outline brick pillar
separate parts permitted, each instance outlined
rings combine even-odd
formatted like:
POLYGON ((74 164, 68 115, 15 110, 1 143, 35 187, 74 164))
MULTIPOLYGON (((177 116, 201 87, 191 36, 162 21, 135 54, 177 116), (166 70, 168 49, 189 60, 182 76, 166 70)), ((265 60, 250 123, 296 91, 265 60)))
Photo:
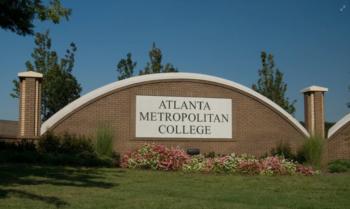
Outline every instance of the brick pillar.
POLYGON ((19 90, 20 94, 19 95, 19 130, 18 134, 19 138, 35 139, 40 136, 41 118, 41 83, 43 75, 39 73, 31 71, 24 72, 18 73, 20 83, 19 90))
POLYGON ((328 88, 326 88, 318 86, 311 86, 306 88, 301 91, 304 95, 304 106, 305 122, 305 126, 311 136, 318 136, 324 138, 325 136, 325 129, 324 122, 325 124, 324 107, 324 93, 328 91, 328 88))

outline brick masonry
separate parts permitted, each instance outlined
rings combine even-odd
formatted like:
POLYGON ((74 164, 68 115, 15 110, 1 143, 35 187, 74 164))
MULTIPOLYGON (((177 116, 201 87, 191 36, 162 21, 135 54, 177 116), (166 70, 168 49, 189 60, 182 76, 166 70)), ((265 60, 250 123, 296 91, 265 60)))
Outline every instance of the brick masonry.
POLYGON ((114 90, 105 94, 82 106, 72 112, 52 126, 50 130, 61 135, 66 132, 94 137, 97 129, 102 124, 109 126, 114 132, 114 148, 117 152, 124 153, 138 147, 147 142, 151 142, 164 144, 168 146, 179 146, 185 149, 194 147, 200 149, 202 153, 213 151, 217 153, 247 153, 259 156, 269 152, 273 148, 282 141, 289 143, 295 152, 305 139, 305 135, 288 119, 282 114, 271 106, 251 95, 238 89, 215 82, 199 80, 187 80, 176 79, 170 80, 149 81, 135 84, 114 90), (233 118, 232 122, 233 138, 228 140, 216 139, 169 139, 165 138, 159 139, 141 139, 135 137, 135 103, 136 95, 167 96, 197 97, 220 98, 228 98, 232 99, 232 110, 233 118))
POLYGON ((350 159, 350 121, 349 121, 332 135, 327 141, 327 149, 326 147, 327 153, 327 160, 328 162, 339 159, 350 159))
POLYGON ((325 136, 325 127, 324 106, 324 92, 315 92, 314 96, 315 106, 314 110, 315 112, 315 134, 321 136, 323 139, 325 136))
POLYGON ((315 135, 324 138, 325 136, 325 130, 324 103, 324 92, 320 91, 306 91, 308 92, 303 92, 304 94, 304 108, 305 122, 305 126, 308 131, 311 135, 315 135))
POLYGON ((0 140, 3 139, 15 139, 17 138, 18 128, 18 121, 12 121, 4 120, 0 120, 0 140))
POLYGON ((310 134, 312 131, 312 126, 311 121, 312 113, 310 109, 311 107, 311 94, 310 92, 306 92, 305 94, 304 92, 304 117, 305 127, 308 131, 310 134))
POLYGON ((35 114, 35 95, 36 97, 35 88, 35 78, 26 78, 20 80, 21 95, 19 96, 23 99, 21 99, 20 112, 20 130, 21 128, 20 137, 21 137, 25 138, 34 136, 35 114))
POLYGON ((34 139, 40 135, 41 112, 41 102, 40 104, 41 98, 41 74, 35 73, 33 76, 32 72, 25 72, 19 74, 20 79, 20 83, 19 87, 20 89, 19 121, 18 137, 23 138, 34 139))

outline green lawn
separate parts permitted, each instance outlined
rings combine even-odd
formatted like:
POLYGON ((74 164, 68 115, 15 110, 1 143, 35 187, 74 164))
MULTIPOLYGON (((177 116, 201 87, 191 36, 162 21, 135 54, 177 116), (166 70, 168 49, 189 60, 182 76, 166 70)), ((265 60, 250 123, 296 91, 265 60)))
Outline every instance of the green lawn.
POLYGON ((276 208, 325 209, 350 208, 350 173, 344 174, 324 174, 320 176, 310 177, 291 176, 275 177, 186 174, 179 172, 166 172, 97 168, 88 168, 50 167, 15 165, 0 165, 0 209, 8 208, 19 209, 29 208, 33 209, 64 208, 78 209, 83 208, 90 208, 94 209, 101 208, 123 208, 128 209, 157 208, 161 209, 172 208, 207 209, 228 208, 237 208, 241 209, 250 208, 276 208))

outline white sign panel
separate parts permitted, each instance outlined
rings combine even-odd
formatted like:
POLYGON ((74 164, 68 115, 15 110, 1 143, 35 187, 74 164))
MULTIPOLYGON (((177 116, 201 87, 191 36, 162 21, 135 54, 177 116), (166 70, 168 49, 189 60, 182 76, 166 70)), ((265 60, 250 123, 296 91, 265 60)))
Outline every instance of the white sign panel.
POLYGON ((206 98, 192 97, 178 97, 156 96, 136 96, 136 137, 157 138, 214 138, 221 139, 225 138, 230 139, 232 138, 232 103, 231 99, 206 98))

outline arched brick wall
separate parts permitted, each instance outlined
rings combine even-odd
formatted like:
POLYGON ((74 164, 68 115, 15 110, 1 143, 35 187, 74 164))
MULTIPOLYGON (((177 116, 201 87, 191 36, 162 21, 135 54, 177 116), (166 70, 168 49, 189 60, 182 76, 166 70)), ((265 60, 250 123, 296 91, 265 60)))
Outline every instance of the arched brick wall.
POLYGON ((329 162, 334 160, 341 159, 350 159, 350 114, 349 114, 344 117, 332 127, 329 131, 327 142, 327 152, 328 156, 327 157, 329 162))
POLYGON ((195 147, 200 148, 201 152, 232 153, 230 152, 254 154, 258 156, 267 153, 281 141, 288 142, 295 151, 303 142, 308 135, 306 131, 294 118, 268 99, 248 88, 230 81, 216 77, 197 74, 180 73, 163 74, 140 76, 113 83, 92 92, 86 95, 64 108, 42 125, 42 133, 48 130, 58 133, 70 132, 70 133, 94 136, 100 123, 107 124, 114 130, 114 144, 115 150, 122 153, 136 148, 147 142, 161 143, 170 146, 179 146, 183 148, 195 147), (232 139, 179 139, 175 138, 140 139, 135 137, 135 103, 136 95, 167 96, 222 98, 228 98, 232 100, 232 139))

